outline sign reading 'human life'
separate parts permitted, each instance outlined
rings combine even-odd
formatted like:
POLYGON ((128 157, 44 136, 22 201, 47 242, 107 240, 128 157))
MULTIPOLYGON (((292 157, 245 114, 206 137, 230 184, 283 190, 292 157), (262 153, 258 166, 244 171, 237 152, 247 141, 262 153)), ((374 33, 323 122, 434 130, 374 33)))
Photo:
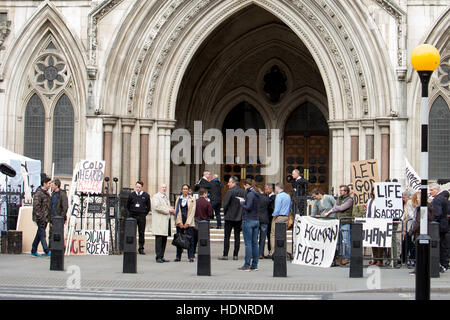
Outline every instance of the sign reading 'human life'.
POLYGON ((379 176, 378 169, 377 160, 373 159, 374 160, 368 160, 353 162, 351 164, 351 180, 353 184, 354 188, 354 196, 353 200, 355 205, 361 206, 362 205, 366 205, 370 197, 374 183, 379 181, 379 176))
POLYGON ((94 193, 101 193, 102 191, 104 177, 105 167, 105 161, 101 160, 83 160, 80 165, 77 177, 77 192, 94 193))
POLYGON ((401 219, 403 215, 402 187, 400 183, 386 182, 382 182, 378 183, 375 183, 374 188, 375 200, 374 198, 373 204, 374 208, 369 212, 367 217, 370 218, 397 219, 401 219))
POLYGON ((393 219, 365 218, 355 218, 355 223, 362 223, 363 227, 363 247, 391 247, 392 243, 393 225, 393 219))
POLYGON ((294 264, 312 266, 325 268, 329 268, 333 261, 335 253, 339 232, 339 220, 335 219, 325 220, 321 220, 308 216, 302 216, 296 215, 294 228, 295 234, 295 243, 293 251, 294 258, 292 263, 294 264))

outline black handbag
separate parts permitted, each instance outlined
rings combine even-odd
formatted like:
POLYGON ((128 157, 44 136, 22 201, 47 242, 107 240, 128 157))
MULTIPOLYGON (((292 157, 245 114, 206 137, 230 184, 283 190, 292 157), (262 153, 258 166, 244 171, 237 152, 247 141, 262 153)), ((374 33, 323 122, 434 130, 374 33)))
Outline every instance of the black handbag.
POLYGON ((192 239, 193 238, 189 235, 185 233, 181 233, 177 232, 178 233, 175 233, 173 238, 172 245, 185 249, 189 249, 192 239))

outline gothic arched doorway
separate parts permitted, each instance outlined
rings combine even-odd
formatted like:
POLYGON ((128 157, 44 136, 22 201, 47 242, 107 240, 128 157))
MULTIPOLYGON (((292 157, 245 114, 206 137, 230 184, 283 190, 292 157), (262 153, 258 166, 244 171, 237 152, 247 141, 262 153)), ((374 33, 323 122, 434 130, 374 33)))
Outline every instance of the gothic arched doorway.
MULTIPOLYGON (((307 102, 301 105, 292 112, 286 123, 284 133, 284 181, 286 181, 287 176, 291 174, 294 169, 298 169, 301 175, 309 180, 309 191, 315 188, 319 188, 328 194, 329 180, 329 131, 328 124, 322 112, 313 103, 307 102)), ((287 183, 286 188, 287 192, 291 190, 291 185, 287 183)))
MULTIPOLYGON (((265 182, 265 177, 260 173, 263 166, 258 156, 258 146, 251 146, 252 142, 250 138, 245 138, 245 159, 240 159, 238 155, 238 139, 234 138, 233 148, 234 146, 233 154, 235 155, 234 159, 227 159, 227 148, 226 139, 228 139, 226 130, 230 129, 235 131, 241 129, 245 132, 250 129, 254 129, 257 135, 260 129, 266 129, 264 121, 260 114, 250 103, 243 101, 235 106, 227 115, 223 123, 222 130, 224 138, 225 136, 223 158, 224 160, 221 166, 221 177, 225 183, 232 176, 236 176, 240 181, 239 185, 243 187, 242 183, 244 179, 249 178, 253 179, 258 187, 263 187, 265 182), (252 147, 257 147, 252 149, 255 153, 251 151, 252 147)), ((223 184, 222 195, 224 196, 229 187, 223 184)), ((255 141, 258 141, 257 136, 255 141)))

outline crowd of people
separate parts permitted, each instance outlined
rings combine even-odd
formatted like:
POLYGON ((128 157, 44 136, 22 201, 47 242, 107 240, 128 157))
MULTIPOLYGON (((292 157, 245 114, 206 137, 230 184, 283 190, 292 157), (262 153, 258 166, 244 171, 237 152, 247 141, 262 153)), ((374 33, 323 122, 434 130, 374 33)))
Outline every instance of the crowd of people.
MULTIPOLYGON (((234 235, 233 260, 238 260, 241 232, 244 238, 245 250, 244 264, 238 269, 246 271, 258 270, 259 259, 271 259, 274 252, 275 226, 276 222, 284 222, 289 229, 289 216, 295 210, 295 190, 308 183, 300 175, 297 169, 292 172, 293 197, 286 193, 282 183, 273 184, 265 184, 263 188, 258 187, 252 179, 246 179, 242 182, 243 188, 239 187, 239 178, 232 175, 227 182, 228 189, 222 202, 222 185, 216 173, 211 180, 211 173, 207 170, 194 187, 194 192, 188 184, 183 184, 173 206, 171 205, 166 184, 160 185, 157 193, 151 198, 144 190, 144 182, 137 181, 133 192, 128 196, 127 207, 129 217, 136 218, 138 230, 138 253, 144 254, 146 219, 147 215, 152 211, 152 232, 155 237, 155 258, 158 263, 170 262, 165 257, 167 238, 171 235, 174 222, 177 233, 188 235, 191 240, 187 253, 189 262, 194 262, 198 239, 198 223, 204 221, 217 220, 216 227, 222 229, 221 207, 223 210, 224 221, 223 223, 224 235, 223 254, 217 259, 228 260, 232 230, 234 235)), ((353 184, 339 186, 339 196, 327 195, 319 187, 309 192, 314 200, 311 207, 311 216, 322 219, 340 219, 340 232, 333 266, 346 265, 350 262, 351 244, 351 224, 354 217, 372 217, 374 193, 365 206, 355 206, 353 184)), ((402 261, 414 267, 415 255, 415 242, 420 232, 420 192, 414 193, 406 190, 403 194, 404 213, 402 219, 394 222, 392 248, 365 248, 365 254, 372 254, 370 265, 382 266, 387 265, 398 266, 402 261)), ((61 216, 66 220, 68 201, 65 191, 61 189, 61 182, 57 179, 52 180, 44 175, 41 180, 41 185, 36 191, 33 197, 33 219, 38 227, 32 246, 31 256, 38 257, 37 248, 41 242, 45 257, 51 255, 46 236, 46 227, 50 223, 49 240, 52 233, 51 219, 55 216, 61 216)), ((428 220, 438 222, 440 235, 440 258, 441 272, 448 270, 448 250, 447 237, 450 212, 449 192, 445 189, 441 192, 439 184, 432 184, 429 188, 433 200, 428 203, 428 220)), ((183 248, 177 246, 175 262, 181 261, 183 248)))

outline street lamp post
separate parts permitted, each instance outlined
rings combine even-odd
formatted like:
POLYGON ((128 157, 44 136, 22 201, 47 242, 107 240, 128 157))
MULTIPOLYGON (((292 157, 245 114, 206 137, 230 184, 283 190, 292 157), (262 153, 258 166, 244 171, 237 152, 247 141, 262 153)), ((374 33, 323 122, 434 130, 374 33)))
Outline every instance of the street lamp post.
POLYGON ((422 89, 421 116, 421 168, 420 172, 421 178, 421 199, 420 222, 420 234, 416 241, 416 289, 415 294, 416 300, 430 300, 430 245, 431 239, 428 233, 427 189, 428 179, 428 121, 429 117, 428 106, 428 88, 430 77, 439 64, 440 60, 439 52, 433 45, 423 44, 415 48, 411 54, 411 61, 412 65, 419 75, 421 81, 422 89))

